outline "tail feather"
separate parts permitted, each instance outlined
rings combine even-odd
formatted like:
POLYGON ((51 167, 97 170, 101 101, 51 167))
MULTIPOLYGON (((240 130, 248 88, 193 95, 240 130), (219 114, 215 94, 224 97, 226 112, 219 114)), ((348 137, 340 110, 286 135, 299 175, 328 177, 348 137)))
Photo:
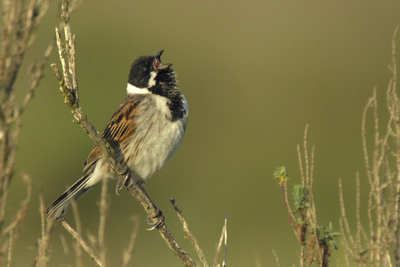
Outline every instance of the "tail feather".
POLYGON ((85 175, 76 182, 51 204, 47 207, 46 212, 46 218, 56 219, 60 217, 66 212, 71 205, 72 198, 77 202, 85 193, 91 189, 91 187, 85 188, 85 186, 91 175, 85 175))

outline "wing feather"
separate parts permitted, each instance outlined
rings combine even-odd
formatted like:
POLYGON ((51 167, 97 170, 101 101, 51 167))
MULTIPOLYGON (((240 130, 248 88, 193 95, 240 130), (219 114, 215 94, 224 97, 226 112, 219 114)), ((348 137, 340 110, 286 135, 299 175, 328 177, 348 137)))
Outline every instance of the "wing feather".
MULTIPOLYGON (((117 111, 113 115, 110 121, 104 131, 103 136, 110 145, 114 150, 118 158, 118 153, 121 153, 120 144, 125 140, 133 135, 136 129, 135 122, 135 115, 137 111, 139 103, 144 99, 145 95, 134 95, 132 96, 128 96, 120 105, 117 111)), ((103 156, 103 154, 97 145, 93 149, 88 158, 84 164, 84 173, 103 156)))

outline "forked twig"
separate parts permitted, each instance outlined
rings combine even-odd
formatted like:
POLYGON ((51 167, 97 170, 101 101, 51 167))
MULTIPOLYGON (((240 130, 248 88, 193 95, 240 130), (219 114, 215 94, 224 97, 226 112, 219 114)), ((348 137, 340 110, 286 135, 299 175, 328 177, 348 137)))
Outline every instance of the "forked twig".
POLYGON ((398 26, 393 34, 392 47, 392 64, 389 68, 392 74, 386 93, 386 107, 389 115, 385 127, 386 132, 382 132, 380 125, 380 116, 378 109, 377 87, 373 89, 372 97, 367 102, 362 115, 361 133, 367 180, 369 184, 367 216, 368 222, 368 236, 361 223, 360 206, 360 178, 357 172, 356 177, 356 210, 355 214, 357 225, 356 234, 352 235, 345 210, 341 179, 339 183, 339 193, 341 212, 341 226, 343 234, 342 242, 346 251, 346 263, 349 267, 352 259, 356 266, 386 267, 393 266, 389 254, 390 249, 394 246, 394 257, 396 261, 396 266, 400 267, 400 245, 399 238, 400 216, 400 126, 400 103, 396 88, 397 72, 395 50, 395 40, 398 26), (372 131, 367 136, 367 123, 370 116, 372 123, 372 131))
POLYGON ((220 238, 217 246, 213 264, 214 267, 225 267, 226 265, 227 246, 227 214, 226 212, 225 217, 224 226, 223 226, 220 238), (222 244, 224 244, 224 253, 222 265, 219 265, 218 262, 219 254, 222 247, 222 244))

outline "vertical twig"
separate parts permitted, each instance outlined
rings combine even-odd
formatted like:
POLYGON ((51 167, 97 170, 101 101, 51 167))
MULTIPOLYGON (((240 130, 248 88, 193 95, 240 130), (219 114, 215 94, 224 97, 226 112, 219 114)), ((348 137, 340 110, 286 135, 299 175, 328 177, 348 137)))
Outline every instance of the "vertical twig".
MULTIPOLYGON (((78 235, 82 236, 82 225, 78 206, 76 201, 73 197, 71 200, 71 204, 74 215, 76 231, 78 235)), ((82 252, 81 247, 78 241, 76 239, 73 246, 74 247, 76 258, 76 267, 83 267, 84 265, 82 261, 82 252)))
MULTIPOLYGON (((397 154, 396 160, 397 162, 397 180, 395 184, 396 199, 394 207, 395 213, 394 219, 396 224, 395 229, 395 247, 394 251, 396 263, 396 267, 400 267, 400 214, 400 161, 400 127, 398 122, 400 109, 389 108, 389 112, 392 111, 391 114, 392 114, 391 118, 397 119, 395 124, 396 130, 397 136, 396 134, 397 154)), ((389 86, 389 90, 392 91, 393 98, 395 106, 399 107, 399 103, 398 98, 396 93, 397 75, 396 50, 396 38, 399 26, 397 26, 394 33, 392 40, 392 64, 391 68, 392 74, 392 81, 389 86)))
POLYGON ((341 185, 339 183, 342 215, 342 230, 345 234, 343 240, 346 245, 347 250, 352 254, 357 266, 392 266, 388 251, 393 244, 395 248, 396 267, 400 267, 400 258, 398 233, 399 229, 400 175, 400 127, 399 123, 400 119, 400 102, 396 90, 396 80, 397 73, 395 55, 395 39, 397 32, 397 27, 393 36, 392 47, 392 65, 388 67, 392 73, 392 78, 389 83, 388 88, 386 92, 387 98, 386 104, 389 115, 388 122, 386 126, 386 132, 381 138, 380 133, 378 109, 377 89, 374 88, 372 97, 368 101, 363 113, 362 120, 361 133, 367 177, 370 188, 368 196, 368 203, 367 216, 369 224, 369 237, 366 233, 361 223, 360 208, 360 183, 359 174, 356 175, 356 210, 357 230, 354 241, 350 232, 346 216, 344 210, 343 195, 341 185), (372 109, 373 127, 373 135, 372 142, 373 146, 372 155, 369 155, 366 127, 368 111, 372 109), (362 248, 365 239, 366 249, 362 248), (350 247, 347 243, 346 239, 350 240, 350 247), (395 162, 395 166, 390 166, 395 162), (391 155, 394 160, 390 159, 391 155))
POLYGON ((42 225, 41 226, 41 238, 39 241, 38 254, 36 262, 36 266, 39 267, 46 267, 47 261, 46 257, 50 238, 51 224, 46 222, 45 213, 45 207, 42 194, 39 196, 40 202, 40 212, 42 225))
POLYGON ((66 263, 68 267, 72 267, 72 265, 68 259, 70 258, 70 253, 67 242, 65 236, 61 234, 60 237, 61 242, 64 252, 65 257, 67 260, 67 262, 66 263))
POLYGON ((220 266, 225 267, 226 265, 227 244, 227 214, 226 212, 225 217, 224 226, 223 226, 220 238, 218 244, 216 248, 216 251, 214 259, 213 264, 214 267, 220 266), (222 244, 224 244, 224 255, 222 265, 219 265, 218 262, 219 254, 222 247, 222 244))
POLYGON ((108 211, 107 195, 108 183, 108 177, 104 175, 102 186, 100 204, 100 218, 99 222, 98 241, 99 253, 101 260, 105 265, 106 262, 106 258, 105 237, 105 229, 106 219, 108 211))
POLYGON ((135 247, 135 241, 136 241, 140 225, 139 220, 137 216, 132 216, 131 219, 133 222, 134 227, 133 228, 128 245, 124 251, 123 250, 122 261, 120 267, 127 267, 132 258, 133 251, 135 247))
POLYGON ((9 242, 8 251, 7 255, 8 253, 7 262, 7 267, 11 267, 12 254, 13 240, 13 230, 11 230, 9 236, 9 242))

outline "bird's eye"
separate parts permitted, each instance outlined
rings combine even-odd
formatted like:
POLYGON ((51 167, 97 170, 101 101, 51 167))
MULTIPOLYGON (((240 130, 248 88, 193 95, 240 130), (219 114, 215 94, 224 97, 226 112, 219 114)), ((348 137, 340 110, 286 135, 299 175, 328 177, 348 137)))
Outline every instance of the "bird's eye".
POLYGON ((147 68, 146 67, 142 67, 141 69, 143 72, 147 71, 147 68))

